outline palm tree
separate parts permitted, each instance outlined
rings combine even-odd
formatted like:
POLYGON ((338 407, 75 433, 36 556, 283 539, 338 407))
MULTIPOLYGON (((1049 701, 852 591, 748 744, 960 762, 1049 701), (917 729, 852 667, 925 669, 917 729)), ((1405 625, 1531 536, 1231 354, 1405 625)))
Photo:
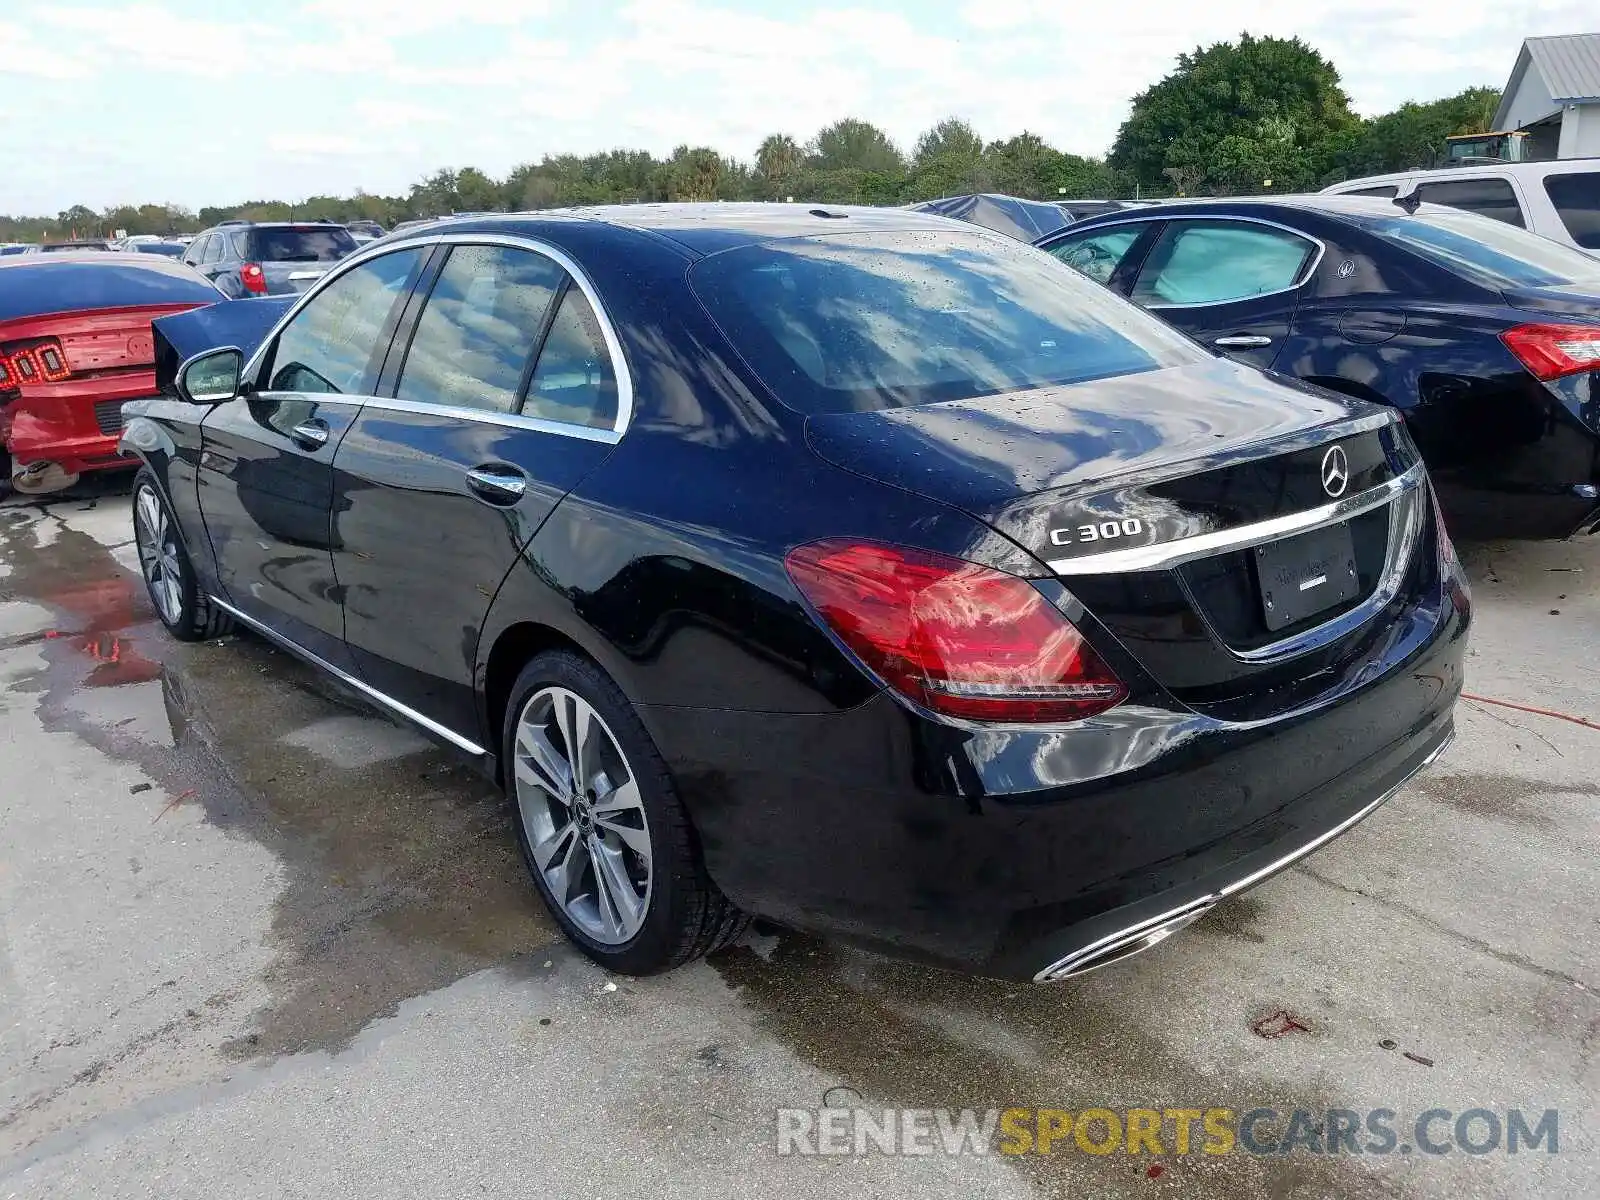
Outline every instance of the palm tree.
POLYGON ((758 149, 756 157, 756 173, 764 182, 770 195, 775 197, 783 193, 786 184, 798 173, 804 162, 804 151, 795 139, 785 134, 773 134, 765 138, 758 149))

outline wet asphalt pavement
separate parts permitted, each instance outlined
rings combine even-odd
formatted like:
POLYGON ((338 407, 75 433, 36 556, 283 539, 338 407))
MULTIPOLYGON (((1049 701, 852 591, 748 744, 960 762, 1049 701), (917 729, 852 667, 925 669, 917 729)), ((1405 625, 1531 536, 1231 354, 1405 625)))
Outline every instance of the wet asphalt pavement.
MULTIPOLYGON (((0 507, 0 1197, 224 1197, 833 1196, 1595 1196, 1600 1002, 1600 730, 1473 701, 1460 705, 1457 743, 1437 766, 1346 837, 1150 953, 1080 980, 1041 990, 897 964, 790 934, 756 935, 716 960, 650 980, 611 979, 565 946, 522 875, 504 802, 489 785, 282 653, 247 635, 186 647, 163 636, 137 577, 125 495, 0 507), (1112 1155, 779 1157, 773 1110, 817 1106, 837 1086, 866 1106, 1355 1109, 1559 1109, 1559 1153, 1112 1155)), ((1478 607, 1469 691, 1600 721, 1600 537, 1590 543, 1467 547, 1478 607)))

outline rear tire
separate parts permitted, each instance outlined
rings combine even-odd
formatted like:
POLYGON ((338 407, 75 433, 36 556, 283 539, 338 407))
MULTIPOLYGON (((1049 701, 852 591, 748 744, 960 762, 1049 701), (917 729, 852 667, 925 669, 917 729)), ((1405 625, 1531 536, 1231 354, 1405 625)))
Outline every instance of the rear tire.
POLYGON ((505 787, 514 809, 519 846, 540 895, 564 932, 586 955, 605 968, 628 975, 646 975, 676 967, 727 945, 743 932, 749 921, 718 889, 705 870, 693 830, 665 763, 638 717, 615 683, 589 661, 565 650, 539 654, 523 668, 507 704, 502 747, 505 787))
POLYGON ((215 605, 199 590, 197 579, 169 506, 149 467, 139 469, 133 481, 133 522, 141 569, 153 608, 161 622, 174 637, 189 642, 208 640, 227 634, 235 627, 232 617, 215 605))

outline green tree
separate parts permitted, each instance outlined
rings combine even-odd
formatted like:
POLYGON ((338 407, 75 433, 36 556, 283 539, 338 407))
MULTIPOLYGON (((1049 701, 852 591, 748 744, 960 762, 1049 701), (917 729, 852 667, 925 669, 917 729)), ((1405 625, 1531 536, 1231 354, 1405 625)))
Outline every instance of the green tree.
POLYGON ((764 139, 757 151, 755 165, 755 180, 768 198, 776 198, 792 193, 795 180, 805 166, 805 152, 794 138, 785 134, 772 134, 764 139))
POLYGON ((922 171, 937 162, 949 162, 970 165, 978 161, 984 153, 984 142, 969 123, 956 117, 949 117, 939 122, 919 136, 912 154, 912 167, 922 171))
POLYGON ((1438 165, 1447 159, 1446 136, 1486 131, 1500 100, 1500 90, 1489 87, 1473 87, 1453 96, 1426 103, 1407 102, 1392 112, 1362 122, 1336 156, 1336 165, 1343 178, 1438 165))
POLYGON ((1109 161, 1145 188, 1161 188, 1169 183, 1168 169, 1175 169, 1209 191, 1258 191, 1264 178, 1272 177, 1275 191, 1309 187, 1326 174, 1357 123, 1334 65, 1301 40, 1242 35, 1238 44, 1223 42, 1180 55, 1176 70, 1134 98, 1131 114, 1120 128, 1109 161))
POLYGON ((905 168, 903 157, 886 133, 870 123, 853 118, 846 118, 826 127, 819 132, 812 149, 812 166, 819 171, 855 170, 895 175, 903 175, 905 168))

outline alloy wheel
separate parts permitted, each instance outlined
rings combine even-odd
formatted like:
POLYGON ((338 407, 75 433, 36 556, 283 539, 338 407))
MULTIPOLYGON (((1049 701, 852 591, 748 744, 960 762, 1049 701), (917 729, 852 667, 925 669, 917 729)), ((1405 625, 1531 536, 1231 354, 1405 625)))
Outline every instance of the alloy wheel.
POLYGON ((175 534, 159 496, 150 485, 140 486, 135 499, 136 541, 141 567, 152 599, 164 621, 170 625, 177 625, 182 617, 183 594, 183 571, 175 534))
POLYGON ((649 827, 636 778, 610 727, 588 701, 566 688, 551 686, 535 692, 524 706, 516 728, 513 771, 517 803, 531 855, 550 894, 572 923, 591 939, 605 945, 621 945, 639 933, 649 908, 653 879, 649 827))

